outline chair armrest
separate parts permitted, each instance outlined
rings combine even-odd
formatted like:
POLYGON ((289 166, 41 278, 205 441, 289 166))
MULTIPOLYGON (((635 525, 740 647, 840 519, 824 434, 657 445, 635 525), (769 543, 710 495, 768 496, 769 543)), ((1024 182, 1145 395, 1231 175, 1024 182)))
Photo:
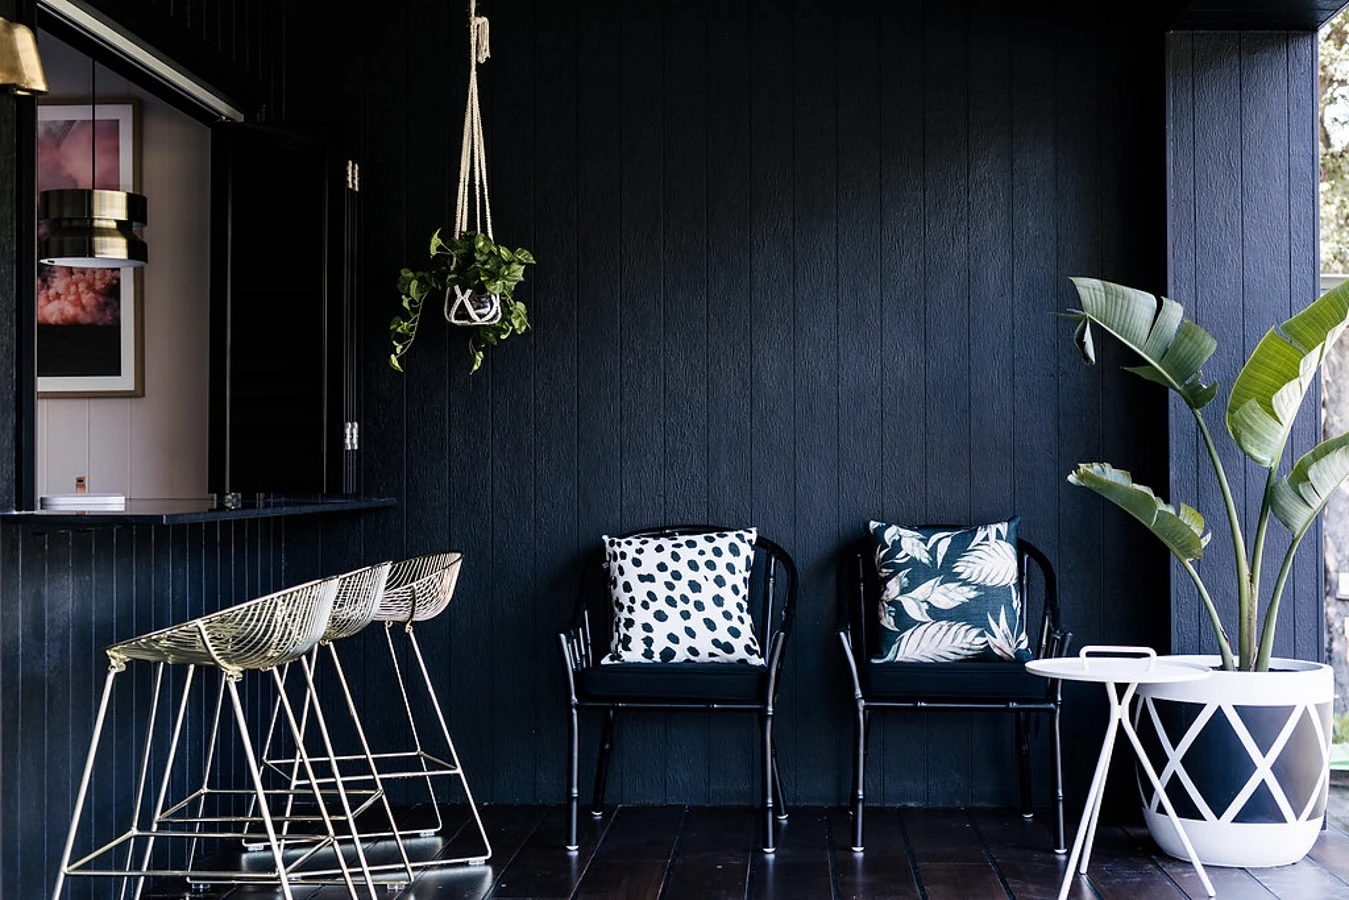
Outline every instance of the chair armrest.
POLYGON ((854 655, 850 628, 846 626, 838 630, 837 634, 841 644, 843 653, 852 682, 855 699, 861 700, 863 696, 860 680, 860 675, 857 661, 854 655))
POLYGON ((768 670, 768 680, 765 701, 767 705, 767 709, 771 712, 775 703, 780 673, 785 653, 786 634, 780 630, 773 635, 769 645, 766 663, 768 670))
POLYGON ((577 615, 570 626, 558 635, 566 671, 569 693, 572 700, 576 700, 575 680, 577 674, 594 665, 588 616, 583 609, 577 615))

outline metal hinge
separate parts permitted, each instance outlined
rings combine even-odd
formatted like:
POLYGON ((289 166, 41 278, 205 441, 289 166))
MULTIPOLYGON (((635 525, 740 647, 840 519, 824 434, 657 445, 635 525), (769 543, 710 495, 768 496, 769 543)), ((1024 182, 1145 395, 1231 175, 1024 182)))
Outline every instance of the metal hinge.
POLYGON ((344 449, 348 451, 354 451, 359 449, 359 424, 356 422, 344 422, 344 449))
POLYGON ((360 176, 359 171, 359 164, 351 160, 347 160, 347 185, 348 189, 356 192, 360 191, 359 180, 360 176))

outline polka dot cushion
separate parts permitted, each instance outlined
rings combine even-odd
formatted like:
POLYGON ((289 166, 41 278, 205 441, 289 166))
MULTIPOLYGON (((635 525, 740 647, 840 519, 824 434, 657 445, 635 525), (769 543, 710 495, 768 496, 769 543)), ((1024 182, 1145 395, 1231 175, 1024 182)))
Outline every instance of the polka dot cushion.
POLYGON ((611 650, 601 663, 651 662, 655 663, 702 662, 764 664, 747 602, 756 530, 747 530, 663 537, 604 538, 614 623, 611 650))

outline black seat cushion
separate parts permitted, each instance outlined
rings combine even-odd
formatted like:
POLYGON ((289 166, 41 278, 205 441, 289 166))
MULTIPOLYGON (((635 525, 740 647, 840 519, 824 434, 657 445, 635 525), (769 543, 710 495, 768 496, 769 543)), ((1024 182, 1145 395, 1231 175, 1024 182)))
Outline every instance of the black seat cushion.
POLYGON ((634 701, 760 702, 765 694, 768 670, 767 666, 736 663, 625 663, 596 665, 579 674, 578 694, 583 700, 634 701))
POLYGON ((1013 699, 1042 700, 1046 697, 1047 679, 1027 672, 1023 663, 1007 662, 958 661, 943 663, 866 663, 861 672, 864 693, 869 701, 924 699, 975 700, 988 699, 998 702, 1013 699))

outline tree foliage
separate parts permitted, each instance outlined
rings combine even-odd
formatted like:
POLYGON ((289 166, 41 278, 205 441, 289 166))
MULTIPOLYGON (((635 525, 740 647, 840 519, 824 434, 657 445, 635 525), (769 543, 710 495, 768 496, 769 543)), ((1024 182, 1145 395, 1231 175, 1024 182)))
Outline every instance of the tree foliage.
POLYGON ((1321 157, 1320 184, 1320 214, 1321 272, 1349 273, 1349 7, 1337 15, 1322 31, 1319 52, 1319 138, 1321 157))

